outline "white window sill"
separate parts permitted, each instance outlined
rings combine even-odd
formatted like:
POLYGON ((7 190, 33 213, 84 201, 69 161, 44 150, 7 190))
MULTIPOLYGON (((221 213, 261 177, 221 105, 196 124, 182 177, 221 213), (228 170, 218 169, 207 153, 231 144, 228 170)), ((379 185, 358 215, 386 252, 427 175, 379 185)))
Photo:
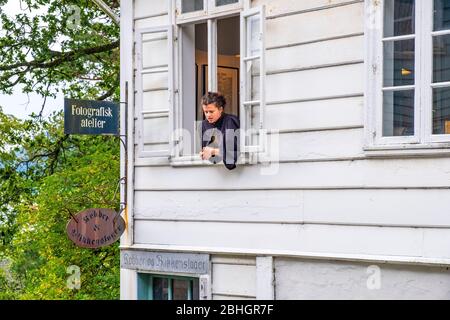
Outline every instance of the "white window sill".
POLYGON ((375 145, 366 146, 363 148, 365 156, 370 157, 427 157, 438 156, 436 157, 446 156, 450 155, 450 141, 445 143, 416 144, 381 145, 375 145))

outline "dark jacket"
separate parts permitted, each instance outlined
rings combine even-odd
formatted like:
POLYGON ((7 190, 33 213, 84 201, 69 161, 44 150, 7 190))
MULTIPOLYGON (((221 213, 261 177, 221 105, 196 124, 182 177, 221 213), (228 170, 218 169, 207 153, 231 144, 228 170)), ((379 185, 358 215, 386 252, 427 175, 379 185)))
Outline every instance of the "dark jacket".
POLYGON ((235 168, 239 155, 239 133, 240 123, 238 117, 229 114, 223 113, 217 122, 211 125, 207 120, 203 120, 202 125, 202 148, 206 147, 219 148, 220 150, 220 155, 211 157, 210 162, 217 163, 223 161, 227 169, 231 170, 235 168))

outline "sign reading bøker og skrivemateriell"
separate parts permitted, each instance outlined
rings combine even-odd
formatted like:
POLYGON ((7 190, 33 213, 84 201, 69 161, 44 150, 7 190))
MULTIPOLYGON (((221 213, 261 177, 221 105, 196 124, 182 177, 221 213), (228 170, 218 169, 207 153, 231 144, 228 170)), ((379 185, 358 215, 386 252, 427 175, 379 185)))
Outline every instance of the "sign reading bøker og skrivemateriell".
POLYGON ((80 134, 103 135, 119 135, 119 108, 118 104, 112 102, 104 101, 78 100, 74 99, 64 99, 64 134, 80 134))

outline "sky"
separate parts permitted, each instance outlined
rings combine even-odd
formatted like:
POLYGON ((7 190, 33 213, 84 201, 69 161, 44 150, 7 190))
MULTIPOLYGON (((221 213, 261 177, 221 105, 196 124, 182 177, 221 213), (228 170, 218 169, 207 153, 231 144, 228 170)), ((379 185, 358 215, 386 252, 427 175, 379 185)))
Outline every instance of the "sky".
MULTIPOLYGON (((37 114, 41 111, 44 98, 36 94, 29 94, 29 95, 22 93, 21 88, 16 87, 12 95, 6 95, 0 94, 0 105, 5 113, 10 114, 22 119, 26 118, 33 112, 37 114)), ((43 114, 44 118, 48 116, 54 111, 62 110, 64 103, 62 93, 54 99, 49 97, 48 96, 43 114)), ((20 1, 16 0, 9 0, 7 4, 2 7, 8 15, 12 16, 20 12, 20 1)))

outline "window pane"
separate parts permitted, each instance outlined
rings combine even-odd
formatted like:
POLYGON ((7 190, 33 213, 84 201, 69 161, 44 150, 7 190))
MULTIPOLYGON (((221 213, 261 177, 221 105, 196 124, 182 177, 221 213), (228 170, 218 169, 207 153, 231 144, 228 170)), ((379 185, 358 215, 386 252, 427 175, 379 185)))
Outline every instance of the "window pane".
POLYGON ((447 29, 450 29, 450 1, 448 0, 434 0, 434 29, 435 31, 447 29))
POLYGON ((394 91, 384 92, 383 97, 383 136, 409 136, 414 135, 414 90, 407 90, 403 91, 394 91))
POLYGON ((237 3, 240 1, 238 0, 216 0, 216 6, 220 6, 230 4, 237 3))
POLYGON ((190 281, 188 280, 180 280, 174 279, 173 282, 173 300, 188 300, 189 296, 190 285, 190 281))
POLYGON ((260 53, 261 42, 260 35, 260 20, 259 16, 252 16, 248 18, 247 19, 247 56, 252 56, 261 54, 260 53))
POLYGON ((415 33, 415 0, 386 0, 385 3, 384 26, 384 36, 388 37, 404 35, 413 34, 415 33))
POLYGON ((439 36, 433 37, 433 82, 437 82, 450 81, 450 35, 439 36))
POLYGON ((204 5, 203 0, 182 0, 182 13, 187 13, 202 10, 204 9, 204 5))
POLYGON ((450 134, 450 88, 437 88, 433 90, 433 134, 450 134))
POLYGON ((153 278, 153 300, 168 300, 169 284, 169 279, 165 278, 155 278, 157 277, 153 278))
POLYGON ((393 41, 385 42, 384 45, 384 87, 410 85, 414 85, 415 57, 415 42, 413 38, 409 40, 393 41))

